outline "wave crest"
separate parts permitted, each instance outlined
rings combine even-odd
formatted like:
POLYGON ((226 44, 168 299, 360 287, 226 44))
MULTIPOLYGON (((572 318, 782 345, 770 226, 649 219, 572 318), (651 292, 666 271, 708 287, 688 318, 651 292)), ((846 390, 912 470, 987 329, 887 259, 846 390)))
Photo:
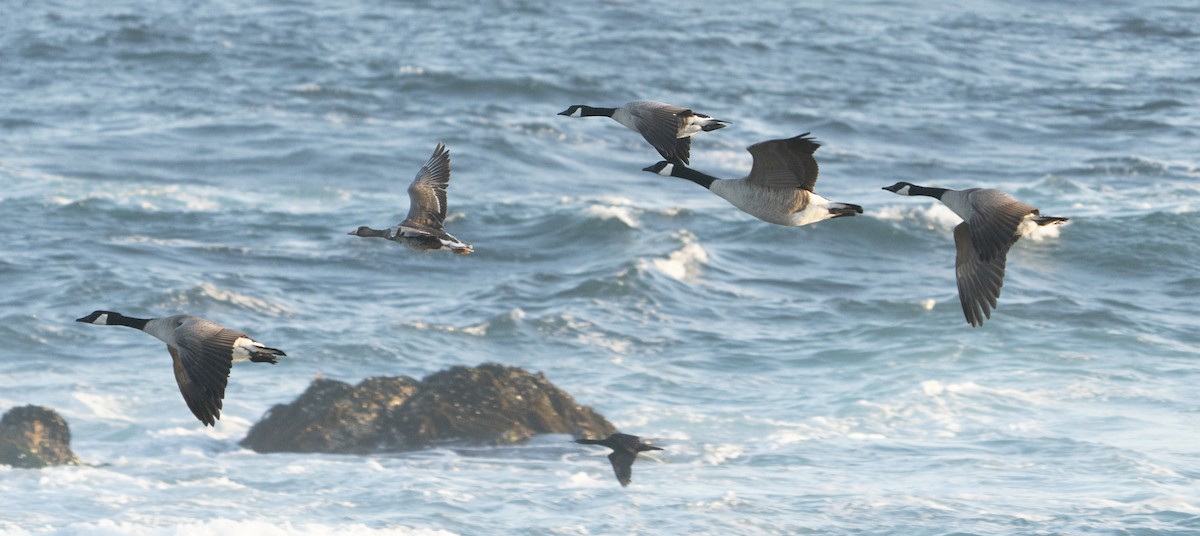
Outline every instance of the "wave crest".
POLYGON ((177 291, 172 293, 170 299, 173 305, 184 306, 208 301, 212 301, 228 304, 260 314, 264 314, 272 316, 283 316, 291 312, 282 305, 265 299, 222 289, 209 282, 202 282, 185 291, 177 291))
POLYGON ((686 230, 681 230, 672 234, 672 237, 678 239, 682 244, 680 248, 672 252, 665 258, 652 259, 649 265, 659 272, 677 281, 684 282, 695 280, 702 273, 701 268, 709 262, 709 256, 707 252, 700 244, 694 234, 686 230))

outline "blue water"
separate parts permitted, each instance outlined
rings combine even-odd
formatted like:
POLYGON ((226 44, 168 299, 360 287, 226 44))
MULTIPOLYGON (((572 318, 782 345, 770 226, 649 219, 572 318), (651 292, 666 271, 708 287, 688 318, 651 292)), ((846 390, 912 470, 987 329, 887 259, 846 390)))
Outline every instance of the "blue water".
POLYGON ((345 1, 96 2, 8 0, 0 26, 0 410, 29 403, 52 407, 70 422, 75 452, 89 465, 31 471, 0 468, 0 534, 226 535, 421 534, 1200 534, 1200 6, 1191 0, 1076 2, 709 2, 345 1), (373 374, 415 376, 488 360, 538 371, 628 432, 650 438, 666 450, 638 460, 629 489, 617 486, 601 449, 573 445, 560 434, 509 447, 451 447, 380 456, 255 454, 237 443, 271 405, 292 401, 317 374, 354 383, 373 374), (733 123, 694 139, 692 166, 719 177, 738 178, 749 170, 748 144, 811 131, 821 141, 819 194, 866 207, 866 214, 792 229, 759 222, 691 183, 639 171, 660 158, 640 137, 608 119, 572 119, 554 115, 573 103, 612 107, 633 99, 666 100, 733 123), (957 217, 930 198, 901 198, 880 189, 901 179, 934 187, 997 187, 1071 224, 1020 241, 1012 251, 999 308, 981 329, 966 325, 956 298, 951 231, 957 217), (134 331, 73 323, 94 308, 147 317, 189 312, 233 326, 290 354, 279 366, 240 364, 233 370, 221 422, 202 428, 180 399, 162 343, 134 331), (452 151, 448 231, 476 247, 475 255, 419 254, 393 244, 346 236, 357 225, 391 226, 408 210, 405 187, 440 140, 452 151))

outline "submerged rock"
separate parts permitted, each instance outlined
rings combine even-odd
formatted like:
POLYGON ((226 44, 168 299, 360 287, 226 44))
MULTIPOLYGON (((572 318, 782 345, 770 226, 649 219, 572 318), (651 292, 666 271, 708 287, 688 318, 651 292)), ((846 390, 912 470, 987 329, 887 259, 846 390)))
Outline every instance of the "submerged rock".
POLYGON ((70 448, 70 432, 66 421, 54 410, 38 406, 29 405, 10 409, 0 420, 0 464, 26 468, 38 468, 52 465, 75 464, 79 461, 70 448))
POLYGON ((602 436, 615 432, 615 427, 591 408, 577 404, 571 396, 551 384, 541 373, 532 374, 522 369, 494 364, 486 364, 472 368, 458 366, 429 376, 419 382, 407 377, 371 377, 354 386, 339 381, 317 378, 294 403, 274 406, 249 432, 242 445, 258 452, 318 452, 347 454, 411 450, 424 447, 435 442, 456 441, 474 444, 512 444, 545 433, 565 433, 602 436))

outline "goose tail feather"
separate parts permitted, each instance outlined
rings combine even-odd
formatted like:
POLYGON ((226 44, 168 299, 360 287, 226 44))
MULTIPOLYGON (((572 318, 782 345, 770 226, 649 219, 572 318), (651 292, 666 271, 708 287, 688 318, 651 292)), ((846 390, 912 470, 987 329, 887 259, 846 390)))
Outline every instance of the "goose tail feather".
POLYGON ((1034 217, 1033 221, 1040 226, 1055 224, 1061 224, 1069 221, 1069 218, 1063 217, 1044 216, 1034 217))

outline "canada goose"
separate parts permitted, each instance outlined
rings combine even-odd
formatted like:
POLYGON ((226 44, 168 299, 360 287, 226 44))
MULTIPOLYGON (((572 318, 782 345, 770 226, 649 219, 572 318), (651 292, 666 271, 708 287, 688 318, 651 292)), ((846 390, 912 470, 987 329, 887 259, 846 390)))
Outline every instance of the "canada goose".
POLYGON ((833 202, 813 192, 819 169, 813 155, 819 144, 805 133, 789 139, 764 141, 747 147, 753 158, 752 170, 745 178, 733 180, 722 180, 676 163, 661 161, 643 170, 663 175, 687 179, 708 189, 743 211, 766 222, 788 226, 800 226, 832 218, 863 213, 863 208, 857 205, 833 202))
POLYGON ((410 208, 405 220, 390 229, 378 230, 365 226, 361 226, 347 234, 363 237, 378 237, 398 242, 413 250, 428 251, 446 248, 458 254, 471 254, 474 248, 442 230, 447 210, 447 188, 450 176, 450 160, 448 151, 444 144, 439 143, 430 159, 422 167, 408 188, 410 208))
POLYGON ((725 127, 728 121, 718 120, 706 115, 696 113, 689 109, 656 101, 642 100, 630 102, 619 108, 601 108, 582 105, 573 105, 558 114, 571 117, 582 117, 603 116, 610 117, 630 129, 640 133, 666 160, 685 164, 689 163, 691 136, 702 131, 711 131, 725 127))
POLYGON ((962 190, 922 187, 906 182, 899 182, 883 189, 905 196, 922 195, 937 198, 965 221, 954 228, 956 251, 956 279, 961 305, 967 321, 974 327, 981 326, 985 318, 990 319, 991 309, 997 308, 997 302, 1003 282, 1007 252, 1019 238, 1039 226, 1065 223, 1069 218, 1041 216, 1038 209, 1023 203, 999 190, 974 188, 962 190))
POLYGON ((99 325, 118 325, 139 329, 165 342, 173 361, 175 377, 184 399, 192 413, 205 425, 213 426, 219 417, 232 362, 243 361, 277 363, 277 357, 287 355, 280 350, 266 347, 241 332, 226 328, 212 321, 186 314, 146 319, 128 317, 116 312, 98 310, 75 321, 99 325))
POLYGON ((628 485, 631 481, 631 468, 639 452, 662 449, 643 442, 636 436, 619 433, 615 433, 602 440, 592 439, 576 439, 575 442, 581 444, 592 444, 606 446, 614 451, 608 456, 618 481, 623 487, 628 485))

